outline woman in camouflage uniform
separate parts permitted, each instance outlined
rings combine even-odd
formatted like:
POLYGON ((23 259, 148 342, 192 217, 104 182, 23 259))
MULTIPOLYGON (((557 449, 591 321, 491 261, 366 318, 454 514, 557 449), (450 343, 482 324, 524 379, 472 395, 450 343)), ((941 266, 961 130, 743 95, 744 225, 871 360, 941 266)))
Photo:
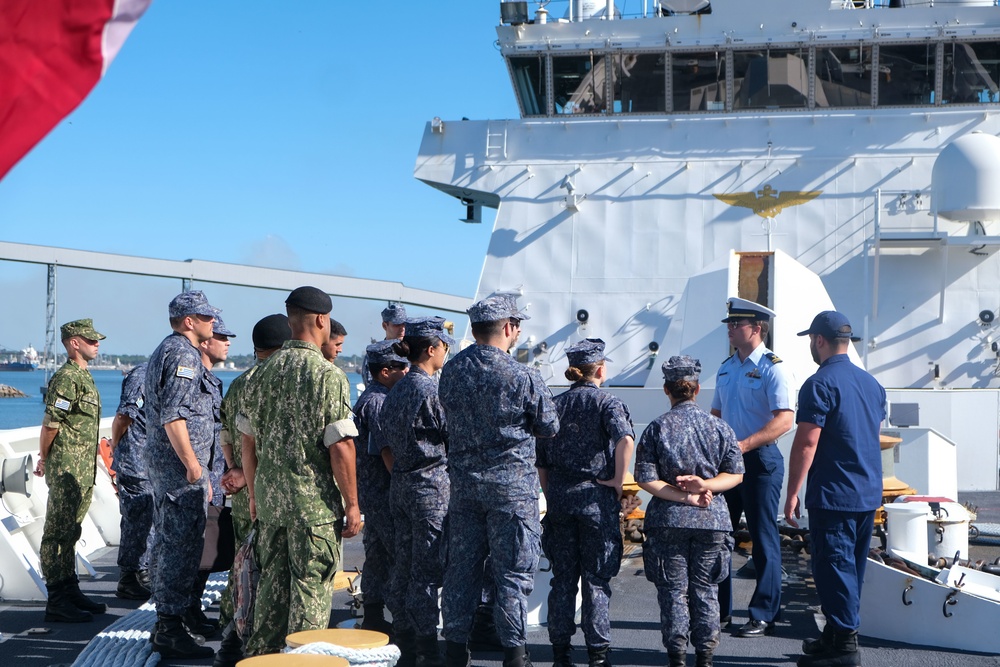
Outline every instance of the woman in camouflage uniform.
POLYGON ((639 486, 653 495, 645 519, 644 567, 647 579, 656 586, 661 615, 662 641, 668 652, 670 667, 684 667, 689 636, 695 648, 698 667, 710 667, 720 636, 718 585, 728 573, 732 547, 731 524, 727 506, 721 493, 739 484, 744 472, 743 460, 734 432, 726 423, 702 410, 694 401, 699 391, 700 362, 687 356, 674 356, 663 364, 664 390, 671 402, 671 410, 650 423, 642 434, 637 448, 635 476, 639 486))
POLYGON ((411 365, 409 373, 395 384, 384 400, 378 426, 378 444, 390 447, 393 458, 390 486, 390 504, 396 548, 387 601, 392 616, 395 639, 403 654, 398 664, 434 667, 444 665, 436 642, 439 614, 438 593, 443 577, 443 536, 450 495, 450 485, 447 467, 447 432, 444 412, 438 397, 438 381, 434 376, 443 366, 453 339, 443 330, 444 320, 439 317, 424 317, 406 320, 406 336, 392 347, 395 353, 408 359, 411 365))

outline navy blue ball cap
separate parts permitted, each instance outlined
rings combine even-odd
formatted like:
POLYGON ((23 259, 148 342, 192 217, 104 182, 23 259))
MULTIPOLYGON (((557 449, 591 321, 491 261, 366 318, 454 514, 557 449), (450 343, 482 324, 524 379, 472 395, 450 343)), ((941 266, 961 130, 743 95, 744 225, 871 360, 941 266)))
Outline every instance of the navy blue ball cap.
POLYGON ((227 327, 221 317, 216 316, 213 323, 213 334, 223 335, 233 339, 237 335, 227 327))
POLYGON ((810 328, 797 334, 799 336, 812 335, 819 335, 829 340, 842 339, 848 339, 855 343, 862 339, 854 335, 849 320, 842 314, 836 311, 823 311, 816 315, 811 323, 810 328))
POLYGON ((691 357, 687 355, 671 356, 661 367, 665 382, 688 381, 699 381, 701 369, 701 365, 700 360, 691 357))
POLYGON ((215 317, 223 311, 210 305, 206 297, 202 291, 198 290, 191 290, 177 295, 169 304, 168 309, 170 318, 181 318, 190 315, 200 315, 210 317, 215 317))
POLYGON ((404 305, 396 303, 392 303, 382 310, 381 313, 382 322, 389 324, 396 325, 405 324, 407 317, 406 310, 404 305))
POLYGON ((444 330, 445 320, 441 317, 418 317, 406 319, 406 337, 426 337, 431 338, 436 337, 450 347, 455 346, 455 340, 444 330))
POLYGON ((567 348, 566 353, 569 365, 578 367, 582 365, 597 363, 603 361, 611 361, 604 353, 605 349, 605 342, 598 338, 587 338, 567 348))
POLYGON ((318 288, 310 286, 302 286, 293 290, 285 301, 285 305, 295 307, 310 312, 320 314, 329 314, 332 310, 332 300, 329 295, 318 288))
POLYGON ((368 363, 386 366, 390 364, 400 364, 405 366, 409 366, 409 361, 395 353, 392 346, 400 341, 393 339, 389 340, 382 340, 367 346, 366 351, 368 363))

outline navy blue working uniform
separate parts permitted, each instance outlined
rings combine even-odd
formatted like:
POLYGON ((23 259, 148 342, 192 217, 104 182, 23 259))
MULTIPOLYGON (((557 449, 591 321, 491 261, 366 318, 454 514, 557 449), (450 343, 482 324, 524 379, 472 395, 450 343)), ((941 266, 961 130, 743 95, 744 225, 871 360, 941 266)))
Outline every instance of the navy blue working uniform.
POLYGON ((610 645, 609 605, 611 593, 610 580, 619 573, 622 551, 619 499, 615 488, 598 484, 596 480, 609 480, 615 477, 615 444, 624 437, 635 437, 630 416, 624 403, 592 382, 582 379, 554 399, 561 428, 555 438, 540 440, 537 447, 537 468, 547 469, 546 516, 543 526, 542 544, 552 565, 551 589, 548 598, 548 633, 552 645, 569 645, 575 632, 575 604, 578 582, 582 581, 583 601, 581 625, 588 648, 604 648, 610 645))
POLYGON ((147 367, 145 391, 146 398, 147 440, 145 459, 154 493, 156 534, 154 545, 155 568, 152 579, 153 598, 158 614, 181 615, 193 602, 191 592, 195 584, 203 548, 209 479, 206 473, 216 435, 216 416, 212 386, 201 360, 201 352, 183 336, 175 332, 167 337, 152 354, 147 367), (192 449, 203 469, 202 478, 192 484, 187 481, 186 471, 167 437, 164 424, 179 419, 185 419, 192 449))
POLYGON ((223 427, 221 412, 223 397, 222 381, 211 370, 205 369, 206 380, 209 387, 212 400, 212 406, 215 423, 213 441, 209 461, 209 479, 212 490, 212 497, 211 504, 220 507, 225 505, 225 493, 220 482, 225 472, 225 461, 221 446, 221 434, 223 427))
POLYGON ((438 381, 414 365, 407 375, 396 383, 385 398, 380 415, 377 440, 389 447, 394 457, 390 486, 390 502, 396 546, 388 600, 395 630, 413 631, 419 636, 436 635, 439 616, 438 593, 442 583, 444 531, 450 496, 450 481, 448 475, 448 431, 444 413, 438 395, 438 381))
POLYGON ((356 449, 356 473, 359 507, 365 518, 363 536, 365 555, 365 568, 361 583, 364 605, 384 605, 393 561, 394 542, 389 498, 390 476, 374 437, 382 407, 389 389, 376 381, 371 381, 353 407, 358 434, 354 441, 356 449))
MULTIPOLYGON (((752 556, 756 574, 756 587, 749 604, 748 613, 751 620, 771 623, 780 616, 781 594, 781 551, 777 519, 784 476, 784 459, 776 444, 769 443, 743 454, 746 471, 742 483, 725 494, 733 521, 738 521, 740 514, 745 513, 752 542, 752 556)), ((793 410, 794 404, 791 376, 776 356, 761 343, 744 361, 736 353, 724 361, 718 372, 712 406, 733 429, 739 441, 758 431, 772 419, 775 410, 793 410)), ((720 587, 720 601, 727 616, 731 604, 731 582, 728 578, 720 587)))
POLYGON ((496 584, 494 616, 497 633, 504 648, 526 645, 527 599, 534 586, 534 574, 540 553, 540 528, 538 508, 539 481, 536 467, 536 437, 548 438, 558 433, 559 422, 551 394, 538 373, 515 361, 509 354, 493 346, 477 344, 464 349, 444 366, 440 382, 440 398, 448 419, 451 505, 447 543, 448 561, 443 590, 444 637, 450 642, 466 645, 483 589, 482 565, 489 552, 492 572, 486 574, 496 584))
POLYGON ((133 367, 123 380, 120 402, 116 412, 131 419, 131 423, 116 445, 112 465, 116 478, 121 516, 121 535, 117 562, 121 572, 137 572, 149 570, 149 560, 155 533, 153 527, 153 493, 142 452, 146 445, 145 390, 146 363, 133 367))
POLYGON ((837 354, 825 360, 814 375, 807 379, 800 391, 796 422, 814 424, 822 429, 808 476, 805 505, 808 510, 814 581, 825 616, 838 630, 851 631, 859 629, 860 596, 874 522, 874 512, 882 503, 882 471, 879 438, 881 422, 885 419, 886 391, 870 374, 853 364, 846 354, 837 354))
MULTIPOLYGON (((727 505, 722 496, 715 496, 707 509, 652 497, 645 516, 644 568, 647 579, 655 585, 660 608, 662 641, 669 653, 686 653, 689 638, 698 653, 711 653, 718 645, 720 633, 718 585, 728 574, 733 541, 730 533, 732 526, 727 505)), ((635 477, 637 482, 663 481, 674 485, 678 476, 692 474, 709 480, 721 473, 743 474, 744 463, 734 431, 725 422, 704 412, 694 401, 682 401, 648 425, 641 435, 636 452, 635 477)))

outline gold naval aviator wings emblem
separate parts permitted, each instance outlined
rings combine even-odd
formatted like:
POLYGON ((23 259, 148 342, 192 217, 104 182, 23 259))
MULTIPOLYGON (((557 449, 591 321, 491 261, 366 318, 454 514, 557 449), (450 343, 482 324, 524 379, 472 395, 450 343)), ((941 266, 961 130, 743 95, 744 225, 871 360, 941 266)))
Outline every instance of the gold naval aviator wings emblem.
POLYGON ((769 219, 776 217, 783 209, 805 203, 819 196, 823 191, 785 191, 777 192, 769 185, 765 185, 761 191, 726 194, 713 194, 717 199, 732 206, 749 208, 756 214, 762 218, 769 219))

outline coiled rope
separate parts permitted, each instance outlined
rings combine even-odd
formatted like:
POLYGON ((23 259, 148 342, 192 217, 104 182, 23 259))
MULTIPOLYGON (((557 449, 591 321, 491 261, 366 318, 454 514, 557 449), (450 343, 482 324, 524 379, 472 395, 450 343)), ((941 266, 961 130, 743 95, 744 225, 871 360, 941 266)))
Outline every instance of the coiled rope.
MULTIPOLYGON (((155 626, 157 618, 154 604, 147 602, 137 609, 117 620, 95 636, 72 664, 72 667, 151 667, 159 663, 160 655, 152 650, 150 638, 155 626)), ((202 597, 202 608, 205 609, 220 598, 228 580, 228 572, 211 574, 202 597)))
POLYGON ((324 642, 315 642, 285 652, 292 654, 314 654, 338 656, 347 659, 353 667, 393 667, 400 658, 400 651, 397 646, 390 644, 381 647, 366 649, 357 649, 349 648, 324 642))

